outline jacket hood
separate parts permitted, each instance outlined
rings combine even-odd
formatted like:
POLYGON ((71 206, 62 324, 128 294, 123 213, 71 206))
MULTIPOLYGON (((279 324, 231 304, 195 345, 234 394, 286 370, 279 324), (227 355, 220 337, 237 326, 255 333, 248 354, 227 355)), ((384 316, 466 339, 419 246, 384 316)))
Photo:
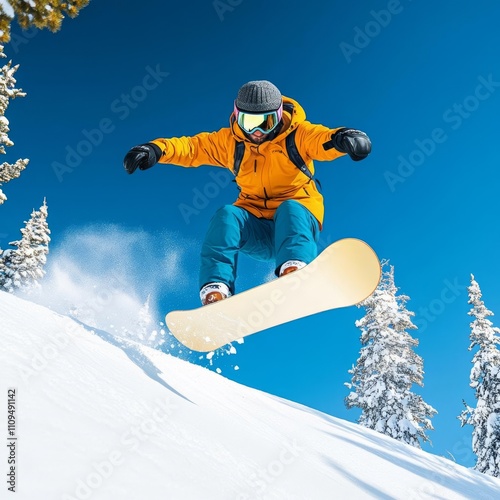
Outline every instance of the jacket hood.
MULTIPOLYGON (((290 133, 301 123, 306 119, 305 111, 299 103, 293 99, 283 96, 283 115, 282 119, 283 123, 281 130, 273 140, 281 139, 290 133)), ((230 126, 233 136, 238 140, 251 142, 236 122, 234 112, 230 116, 230 126)))

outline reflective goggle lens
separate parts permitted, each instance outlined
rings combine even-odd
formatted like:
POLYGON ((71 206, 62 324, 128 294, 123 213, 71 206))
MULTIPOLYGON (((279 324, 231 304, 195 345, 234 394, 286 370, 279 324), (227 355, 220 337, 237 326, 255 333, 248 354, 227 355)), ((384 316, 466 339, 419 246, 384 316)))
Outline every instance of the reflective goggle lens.
POLYGON ((255 114, 246 113, 248 112, 238 111, 238 124, 246 133, 254 133, 257 129, 263 133, 269 133, 278 125, 279 121, 277 110, 269 113, 255 114))

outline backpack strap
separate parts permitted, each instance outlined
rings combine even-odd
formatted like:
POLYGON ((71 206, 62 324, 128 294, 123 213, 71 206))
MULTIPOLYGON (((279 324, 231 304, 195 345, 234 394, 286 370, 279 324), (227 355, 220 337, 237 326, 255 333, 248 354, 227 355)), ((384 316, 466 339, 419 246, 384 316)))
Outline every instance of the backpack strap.
POLYGON ((308 177, 310 181, 313 180, 313 175, 300 154, 296 146, 295 137, 297 130, 296 129, 286 136, 286 145, 287 153, 290 159, 295 165, 301 171, 308 177))
MULTIPOLYGON (((313 180, 313 175, 300 154, 296 145, 295 138, 297 130, 296 129, 286 136, 286 148, 289 159, 293 162, 296 167, 307 176, 310 181, 313 180)), ((238 175, 245 151, 245 143, 242 141, 234 141, 236 142, 235 146, 233 167, 233 171, 235 178, 238 175)), ((284 110, 292 114, 294 107, 292 103, 284 103, 284 110)))
POLYGON ((236 141, 234 155, 233 171, 235 178, 238 175, 243 157, 245 152, 245 143, 242 141, 236 141))
MULTIPOLYGON (((300 154, 296 145, 295 137, 297 130, 296 129, 286 136, 286 148, 289 159, 293 162, 296 167, 308 177, 309 181, 313 180, 313 175, 300 154)), ((294 107, 292 103, 288 102, 283 104, 283 109, 292 115, 293 115, 294 107)))

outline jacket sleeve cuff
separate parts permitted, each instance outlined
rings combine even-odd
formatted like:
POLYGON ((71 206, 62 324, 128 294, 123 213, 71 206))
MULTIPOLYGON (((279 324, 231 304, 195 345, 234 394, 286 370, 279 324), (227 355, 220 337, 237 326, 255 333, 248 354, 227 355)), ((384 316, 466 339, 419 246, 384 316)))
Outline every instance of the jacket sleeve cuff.
POLYGON ((155 149, 155 153, 157 157, 157 161, 162 162, 166 162, 166 160, 169 156, 169 145, 166 139, 156 139, 148 143, 155 149))

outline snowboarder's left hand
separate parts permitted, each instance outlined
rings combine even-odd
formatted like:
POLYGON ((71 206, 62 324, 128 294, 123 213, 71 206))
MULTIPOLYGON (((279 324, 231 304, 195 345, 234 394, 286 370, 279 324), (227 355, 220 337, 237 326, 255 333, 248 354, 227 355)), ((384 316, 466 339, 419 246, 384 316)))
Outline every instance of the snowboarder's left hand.
POLYGON ((150 168, 156 164, 161 157, 161 150, 156 144, 150 143, 142 144, 134 147, 128 152, 124 158, 123 163, 125 170, 130 174, 134 173, 137 168, 144 170, 150 168))
POLYGON ((347 128, 341 128, 332 135, 332 145, 338 152, 346 153, 355 161, 359 161, 367 157, 371 151, 371 141, 365 133, 359 130, 347 128))

